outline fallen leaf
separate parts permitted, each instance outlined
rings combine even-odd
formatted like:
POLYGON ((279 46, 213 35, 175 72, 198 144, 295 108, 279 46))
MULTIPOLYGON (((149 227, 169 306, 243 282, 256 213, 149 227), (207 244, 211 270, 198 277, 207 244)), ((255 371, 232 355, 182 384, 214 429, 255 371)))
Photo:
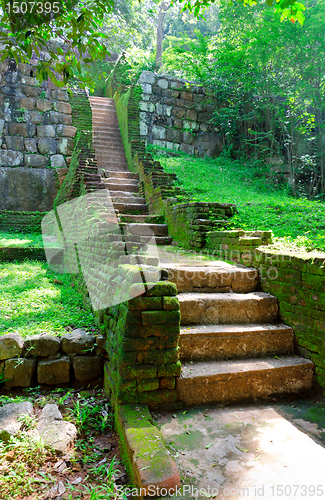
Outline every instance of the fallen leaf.
POLYGON ((106 462, 107 458, 106 457, 103 459, 99 462, 98 462, 97 466, 101 465, 106 462))
POLYGON ((212 469, 214 467, 218 467, 218 464, 214 464, 213 466, 212 464, 212 469))
POLYGON ((211 443, 207 445, 206 444, 205 448, 208 449, 212 446, 213 443, 211 443))
POLYGON ((58 485, 58 491, 61 496, 64 492, 65 493, 66 488, 65 487, 62 481, 60 481, 58 485))
POLYGON ((149 468, 151 466, 146 466, 144 467, 143 467, 139 470, 145 470, 149 468))
POLYGON ((72 485, 76 485, 83 481, 82 477, 79 477, 75 479, 71 482, 72 485))
POLYGON ((63 282, 59 280, 55 279, 54 278, 53 282, 60 285, 63 285, 63 282))
POLYGON ((245 453, 248 453, 249 451, 250 450, 246 448, 242 448, 236 445, 235 447, 239 450, 245 453))
POLYGON ((259 456, 255 458, 254 461, 259 461, 261 457, 259 456))

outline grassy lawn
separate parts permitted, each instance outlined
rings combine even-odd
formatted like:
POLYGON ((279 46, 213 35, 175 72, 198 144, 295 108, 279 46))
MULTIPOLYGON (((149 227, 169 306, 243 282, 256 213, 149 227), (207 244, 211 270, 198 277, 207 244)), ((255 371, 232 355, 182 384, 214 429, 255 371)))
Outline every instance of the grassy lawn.
POLYGON ((0 247, 32 247, 43 248, 43 244, 42 235, 37 233, 23 234, 25 233, 4 232, 0 232, 0 247))
POLYGON ((94 327, 94 321, 92 313, 84 309, 81 296, 73 286, 69 275, 55 273, 49 269, 46 263, 35 261, 27 261, 23 262, 10 262, 0 263, 0 335, 14 331, 19 333, 24 337, 43 332, 60 335, 66 333, 65 327, 70 326, 74 328, 78 327, 85 328, 94 327))
POLYGON ((269 176, 268 167, 262 168, 248 162, 232 160, 226 157, 220 157, 215 159, 207 158, 196 158, 185 154, 178 157, 157 156, 165 171, 177 174, 180 186, 191 195, 196 201, 211 202, 236 203, 239 212, 232 218, 233 228, 241 228, 247 230, 272 230, 275 236, 279 238, 278 244, 288 248, 305 250, 309 251, 315 249, 325 252, 325 204, 320 202, 294 198, 288 194, 288 189, 283 187, 277 187, 269 176))

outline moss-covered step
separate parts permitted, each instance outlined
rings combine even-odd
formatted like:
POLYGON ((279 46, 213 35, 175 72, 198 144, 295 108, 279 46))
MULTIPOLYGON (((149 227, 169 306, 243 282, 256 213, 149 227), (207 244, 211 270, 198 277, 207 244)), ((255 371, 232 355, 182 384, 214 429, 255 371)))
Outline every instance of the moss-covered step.
POLYGON ((163 437, 160 431, 153 425, 151 415, 146 405, 138 405, 126 404, 118 407, 115 413, 115 422, 120 441, 122 456, 126 465, 133 484, 139 493, 138 498, 142 498, 146 496, 160 496, 160 491, 164 488, 170 491, 181 486, 181 481, 179 472, 175 463, 170 456, 165 445, 163 437))
POLYGON ((45 252, 43 248, 25 247, 0 247, 0 261, 11 261, 16 260, 20 261, 26 259, 46 260, 45 252))
POLYGON ((229 361, 210 361, 185 364, 182 368, 182 373, 177 382, 177 387, 181 401, 187 406, 209 403, 224 403, 228 404, 240 402, 248 402, 260 398, 265 398, 282 394, 297 394, 311 389, 313 380, 313 363, 309 360, 295 356, 282 356, 277 358, 269 357, 262 359, 235 360, 229 361))
POLYGON ((182 293, 178 295, 181 313, 181 325, 227 324, 245 324, 276 323, 278 316, 278 303, 276 298, 264 292, 256 292, 244 294, 230 293, 198 293, 192 292, 190 293, 182 293))
POLYGON ((169 280, 175 283, 179 292, 227 292, 231 290, 237 293, 247 293, 255 291, 257 287, 259 274, 257 269, 251 268, 240 268, 223 263, 219 266, 206 265, 200 266, 189 266, 177 264, 172 264, 164 265, 164 269, 168 271, 169 280))
POLYGON ((196 361, 239 358, 245 358, 279 354, 293 354, 294 350, 294 333, 291 327, 281 324, 266 324, 262 325, 205 325, 181 328, 179 345, 181 361, 196 361))

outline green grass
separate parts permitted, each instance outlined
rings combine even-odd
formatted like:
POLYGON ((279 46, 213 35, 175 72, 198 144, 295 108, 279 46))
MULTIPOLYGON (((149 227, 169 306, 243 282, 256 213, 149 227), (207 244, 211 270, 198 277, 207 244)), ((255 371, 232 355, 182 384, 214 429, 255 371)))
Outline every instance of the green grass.
POLYGON ((6 232, 0 232, 0 247, 30 247, 43 248, 43 242, 41 234, 34 233, 26 234, 22 233, 6 232))
POLYGON ((225 156, 214 159, 208 158, 196 158, 185 154, 178 157, 160 156, 156 158, 160 161, 166 172, 176 173, 181 187, 191 195, 195 201, 210 202, 235 203, 239 211, 232 219, 232 227, 247 230, 272 230, 275 236, 279 238, 278 245, 287 248, 310 251, 314 249, 325 252, 325 204, 318 202, 290 196, 288 187, 278 187, 270 177, 268 167, 261 167, 256 164, 237 160, 232 160, 225 156))
POLYGON ((85 328, 94 326, 94 319, 92 313, 84 309, 81 296, 73 286, 69 275, 55 273, 48 268, 47 264, 35 261, 0 263, 0 335, 16 331, 24 337, 43 332, 59 335, 66 333, 65 327, 70 326, 74 328, 78 327, 85 328), (58 280, 61 284, 53 280, 58 280))

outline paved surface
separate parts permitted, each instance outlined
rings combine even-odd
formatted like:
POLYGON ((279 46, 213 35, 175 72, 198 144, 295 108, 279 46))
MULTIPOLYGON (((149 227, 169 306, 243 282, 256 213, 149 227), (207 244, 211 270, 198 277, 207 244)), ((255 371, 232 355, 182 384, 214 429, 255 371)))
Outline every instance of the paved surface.
POLYGON ((169 447, 170 452, 179 468, 183 484, 186 488, 178 498, 199 498, 236 499, 304 499, 325 498, 325 399, 313 398, 308 400, 293 400, 289 403, 276 403, 260 405, 232 406, 227 407, 213 406, 180 411, 174 414, 156 416, 157 422, 169 447))

